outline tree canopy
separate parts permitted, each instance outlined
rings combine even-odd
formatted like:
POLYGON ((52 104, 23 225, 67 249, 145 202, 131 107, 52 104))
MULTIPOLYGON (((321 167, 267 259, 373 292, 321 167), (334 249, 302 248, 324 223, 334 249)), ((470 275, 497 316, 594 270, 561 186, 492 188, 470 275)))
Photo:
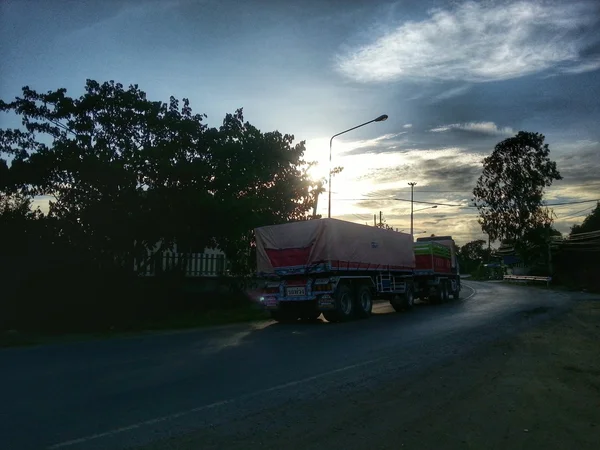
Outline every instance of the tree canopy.
POLYGON ((577 224, 572 227, 570 234, 572 235, 582 233, 587 233, 595 231, 600 231, 600 202, 598 202, 595 208, 591 212, 584 220, 581 224, 577 224))
POLYGON ((543 198, 545 190, 553 181, 562 179, 555 162, 549 158, 550 150, 548 144, 544 143, 545 137, 541 134, 521 131, 516 135, 497 144, 492 154, 483 160, 483 171, 473 191, 473 200, 479 212, 479 222, 484 232, 489 235, 492 241, 500 239, 522 239, 528 231, 552 224, 552 213, 544 207, 543 198))
POLYGON ((234 261, 239 261, 238 271, 248 270, 248 249, 252 240, 252 231, 256 226, 306 219, 317 195, 323 191, 323 183, 311 180, 307 173, 311 164, 304 160, 305 142, 294 144, 294 136, 276 131, 263 132, 244 120, 242 108, 226 116, 219 128, 210 128, 204 122, 206 115, 193 113, 189 100, 171 97, 168 103, 150 101, 138 85, 124 86, 113 81, 101 83, 87 79, 83 96, 76 98, 68 96, 65 88, 41 94, 26 86, 19 97, 8 103, 0 101, 0 110, 21 116, 22 128, 0 129, 0 190, 3 196, 16 195, 31 199, 37 196, 51 197, 47 218, 54 221, 56 235, 81 251, 93 254, 98 263, 127 262, 133 257, 145 255, 159 243, 164 250, 177 241, 179 248, 200 251, 205 247, 219 247, 234 261))
POLYGON ((471 241, 459 248, 458 255, 461 271, 462 273, 470 273, 477 269, 481 263, 488 262, 491 253, 486 246, 486 241, 480 239, 478 240, 471 241))

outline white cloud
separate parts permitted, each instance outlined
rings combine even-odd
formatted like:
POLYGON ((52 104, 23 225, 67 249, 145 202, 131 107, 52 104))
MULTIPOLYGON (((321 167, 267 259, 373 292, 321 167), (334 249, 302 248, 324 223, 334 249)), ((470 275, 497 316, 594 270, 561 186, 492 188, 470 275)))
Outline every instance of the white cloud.
POLYGON ((573 67, 568 67, 563 69, 563 72, 571 74, 578 74, 596 70, 600 69, 600 58, 594 59, 596 60, 585 61, 580 64, 573 67))
POLYGON ((464 85, 458 87, 447 90, 439 94, 434 97, 434 102, 445 100, 455 97, 459 96, 465 93, 470 89, 470 85, 464 85))
POLYGON ((458 130, 474 132, 491 135, 510 135, 515 134, 515 131, 509 127, 499 128, 494 122, 469 122, 471 123, 457 124, 452 124, 440 126, 429 130, 431 132, 444 132, 452 130, 458 130))
POLYGON ((408 124, 403 125, 403 128, 412 128, 412 124, 408 123, 408 124))
POLYGON ((600 69, 600 62, 587 62, 581 57, 581 53, 589 43, 586 33, 594 37, 595 1, 556 3, 531 0, 497 4, 466 2, 448 10, 436 9, 430 11, 427 19, 420 21, 408 21, 385 33, 374 42, 352 50, 336 58, 337 69, 346 76, 361 82, 391 81, 404 78, 424 78, 480 82, 510 79, 554 68, 562 71, 581 72, 600 69))

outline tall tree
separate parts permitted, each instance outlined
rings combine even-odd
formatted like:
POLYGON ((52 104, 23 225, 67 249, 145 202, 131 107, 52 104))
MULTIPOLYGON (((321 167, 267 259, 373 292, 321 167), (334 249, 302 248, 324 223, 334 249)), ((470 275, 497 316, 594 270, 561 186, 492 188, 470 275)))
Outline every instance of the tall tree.
POLYGON ((242 108, 232 114, 227 114, 220 129, 210 129, 206 134, 211 156, 211 168, 213 175, 209 184, 211 193, 220 211, 218 215, 211 218, 215 223, 214 243, 226 253, 232 261, 240 265, 237 271, 247 271, 253 263, 247 256, 253 241, 253 229, 259 226, 309 219, 311 210, 319 194, 323 192, 323 184, 312 180, 308 173, 312 164, 304 160, 305 141, 294 144, 294 136, 276 131, 264 133, 244 120, 242 108))
POLYGON ((0 152, 11 159, 10 165, 0 159, 0 173, 4 187, 31 196, 51 196, 49 217, 56 220, 58 234, 72 245, 93 256, 97 263, 129 265, 133 257, 147 255, 147 249, 156 248, 154 255, 176 242, 182 250, 218 246, 234 259, 247 254, 252 237, 251 231, 255 226, 305 219, 319 192, 323 190, 322 183, 313 183, 306 173, 311 164, 303 160, 304 142, 293 144, 294 136, 275 132, 264 133, 243 120, 242 109, 226 116, 220 128, 208 128, 203 121, 206 116, 193 113, 188 100, 179 101, 172 97, 168 103, 150 101, 137 85, 127 87, 113 81, 102 83, 87 79, 84 94, 78 98, 69 97, 64 88, 42 94, 24 86, 22 96, 9 103, 0 102, 0 110, 21 116, 23 128, 0 130, 0 152))
POLYGON ((549 156, 550 152, 548 144, 543 143, 545 138, 542 134, 521 131, 516 135, 497 144, 492 154, 483 160, 483 171, 473 191, 474 196, 473 200, 479 211, 479 222, 484 232, 489 235, 492 241, 499 239, 522 239, 528 231, 552 222, 551 214, 543 204, 544 189, 550 186, 554 180, 563 179, 554 163, 549 156))

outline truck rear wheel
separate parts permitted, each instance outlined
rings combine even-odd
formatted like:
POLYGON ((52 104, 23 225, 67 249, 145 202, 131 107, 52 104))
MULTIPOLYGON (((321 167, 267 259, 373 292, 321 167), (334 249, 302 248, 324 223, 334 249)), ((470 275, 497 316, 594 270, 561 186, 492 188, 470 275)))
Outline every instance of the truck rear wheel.
POLYGON ((447 300, 448 296, 447 291, 447 286, 445 280, 440 280, 439 283, 430 297, 430 303, 435 304, 439 304, 443 303, 447 300))
POLYGON ((452 292, 452 296, 454 300, 459 300, 460 296, 460 286, 458 282, 456 282, 455 285, 456 289, 452 292))
POLYGON ((440 282, 438 295, 437 295, 439 303, 445 303, 449 301, 449 284, 447 280, 441 280, 440 282))
POLYGON ((407 289, 403 299, 404 303, 404 308, 407 310, 411 310, 414 306, 414 293, 413 289, 410 285, 407 289))
POLYGON ((323 314, 327 321, 332 322, 340 322, 349 320, 352 317, 355 303, 351 287, 347 284, 339 284, 334 295, 336 310, 324 312, 323 314))
POLYGON ((372 312, 373 302, 373 298, 371 290, 369 286, 363 284, 358 287, 356 293, 354 309, 357 318, 369 318, 372 312))

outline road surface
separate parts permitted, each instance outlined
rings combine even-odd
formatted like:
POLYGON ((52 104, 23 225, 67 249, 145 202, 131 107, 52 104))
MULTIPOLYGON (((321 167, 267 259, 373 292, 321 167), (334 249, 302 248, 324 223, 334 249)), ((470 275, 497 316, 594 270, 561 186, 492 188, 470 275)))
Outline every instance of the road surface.
POLYGON ((0 350, 0 449, 32 449, 121 449, 144 445, 173 436, 181 436, 202 429, 237 423, 244 417, 295 402, 306 404, 324 397, 349 396, 358 390, 371 389, 383 383, 416 379, 436 367, 550 316, 569 310, 578 295, 496 283, 481 283, 470 281, 465 283, 460 300, 437 306, 419 304, 409 313, 394 313, 387 303, 376 304, 371 320, 337 324, 325 323, 285 325, 267 322, 100 341, 0 350))

